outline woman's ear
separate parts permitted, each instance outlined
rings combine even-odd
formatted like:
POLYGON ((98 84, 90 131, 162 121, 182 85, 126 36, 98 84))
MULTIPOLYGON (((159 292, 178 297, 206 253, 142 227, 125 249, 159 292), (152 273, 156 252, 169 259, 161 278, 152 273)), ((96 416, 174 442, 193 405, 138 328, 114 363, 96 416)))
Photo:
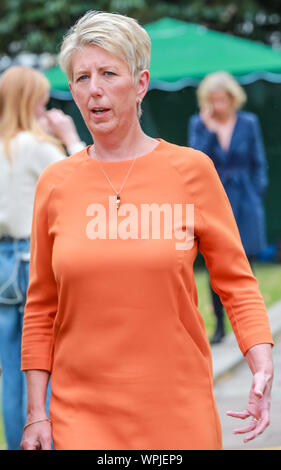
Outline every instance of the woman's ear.
POLYGON ((146 69, 145 69, 139 72, 139 74, 138 81, 136 89, 137 95, 137 100, 138 98, 141 102, 147 92, 150 78, 150 74, 148 70, 146 69))

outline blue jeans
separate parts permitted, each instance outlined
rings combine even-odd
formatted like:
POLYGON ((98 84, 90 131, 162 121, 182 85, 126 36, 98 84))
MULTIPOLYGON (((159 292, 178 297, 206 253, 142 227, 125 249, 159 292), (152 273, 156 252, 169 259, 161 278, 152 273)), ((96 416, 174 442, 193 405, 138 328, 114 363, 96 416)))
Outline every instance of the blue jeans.
MULTIPOLYGON (((5 435, 8 450, 19 450, 22 436, 23 427, 26 421, 27 397, 25 378, 24 372, 20 371, 21 363, 21 345, 23 316, 27 290, 29 279, 29 262, 28 257, 30 246, 30 239, 15 240, 10 237, 0 238, 0 357, 2 372, 1 380, 2 396, 2 410, 5 435)), ((46 409, 48 414, 50 395, 50 387, 48 387, 47 400, 47 404, 46 409)))

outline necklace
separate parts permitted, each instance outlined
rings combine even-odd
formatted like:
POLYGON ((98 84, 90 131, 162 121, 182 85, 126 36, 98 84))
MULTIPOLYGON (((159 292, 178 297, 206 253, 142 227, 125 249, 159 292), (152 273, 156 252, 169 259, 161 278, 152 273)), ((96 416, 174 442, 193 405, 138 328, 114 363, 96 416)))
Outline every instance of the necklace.
POLYGON ((134 158, 125 177, 119 190, 119 191, 116 190, 109 177, 103 168, 101 160, 99 159, 97 155, 94 146, 93 148, 94 152, 100 164, 100 167, 107 180, 111 186, 114 191, 116 195, 116 201, 117 211, 119 208, 121 200, 120 195, 120 194, 123 188, 132 169, 137 158, 137 157, 134 158))

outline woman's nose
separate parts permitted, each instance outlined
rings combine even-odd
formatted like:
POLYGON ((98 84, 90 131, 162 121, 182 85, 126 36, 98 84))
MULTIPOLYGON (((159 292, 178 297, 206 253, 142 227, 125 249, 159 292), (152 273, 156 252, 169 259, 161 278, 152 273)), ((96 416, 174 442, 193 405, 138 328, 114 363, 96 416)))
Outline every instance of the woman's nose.
POLYGON ((93 76, 91 77, 90 86, 90 91, 91 95, 96 96, 96 95, 100 95, 102 94, 102 90, 100 80, 97 76, 93 76))

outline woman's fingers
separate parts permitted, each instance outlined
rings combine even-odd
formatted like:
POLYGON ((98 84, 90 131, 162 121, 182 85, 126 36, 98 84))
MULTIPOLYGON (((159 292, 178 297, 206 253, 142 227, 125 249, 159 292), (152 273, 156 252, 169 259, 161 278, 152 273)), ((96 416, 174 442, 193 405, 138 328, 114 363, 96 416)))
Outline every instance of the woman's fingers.
POLYGON ((52 444, 51 439, 42 439, 41 444, 41 450, 52 450, 52 444))
POLYGON ((257 422, 254 418, 249 425, 241 428, 234 429, 233 432, 235 434, 241 434, 249 432, 255 429, 257 425, 257 422))
POLYGON ((20 446, 22 450, 52 450, 52 440, 51 427, 50 423, 44 422, 37 422, 39 423, 34 423, 24 431, 23 437, 20 446))
POLYGON ((242 419, 245 419, 249 417, 250 416, 251 416, 248 410, 246 410, 242 412, 228 411, 225 413, 229 416, 230 416, 242 419))
MULTIPOLYGON (((239 434, 250 433, 243 440, 244 444, 245 443, 255 438, 264 431, 266 427, 270 424, 269 410, 264 410, 261 414, 259 419, 253 418, 249 425, 239 428, 234 429, 233 433, 239 434)), ((229 411, 225 414, 236 418, 245 419, 251 416, 253 416, 246 410, 242 412, 229 411)))
POLYGON ((40 449, 40 443, 39 441, 35 442, 33 440, 29 439, 23 439, 20 445, 20 448, 23 450, 36 450, 40 449))
POLYGON ((245 443, 255 438, 265 430, 265 429, 269 424, 269 416, 267 419, 265 416, 265 418, 258 420, 254 429, 250 434, 243 439, 244 444, 245 443))

